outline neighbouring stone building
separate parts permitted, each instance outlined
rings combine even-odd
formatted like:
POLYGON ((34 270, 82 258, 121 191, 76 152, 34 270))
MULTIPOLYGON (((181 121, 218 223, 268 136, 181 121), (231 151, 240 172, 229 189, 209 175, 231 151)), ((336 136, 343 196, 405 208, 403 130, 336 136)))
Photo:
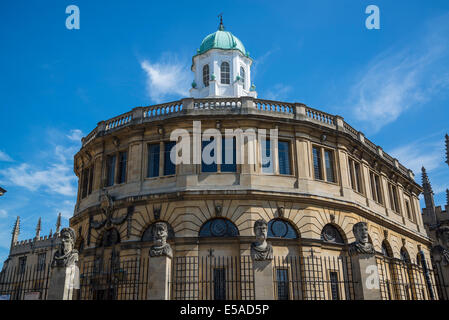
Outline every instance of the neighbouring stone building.
POLYGON ((191 64, 194 75, 190 98, 146 107, 137 107, 119 116, 100 122, 82 141, 82 147, 74 158, 74 171, 79 179, 77 201, 69 226, 75 230, 80 272, 79 299, 274 299, 438 299, 434 275, 429 264, 432 241, 427 234, 420 210, 419 196, 423 189, 415 182, 413 173, 337 115, 332 115, 299 103, 263 100, 258 98, 251 77, 252 59, 242 42, 225 28, 221 21, 218 30, 204 38, 191 64), (374 266, 378 281, 370 288, 360 287, 365 282, 363 268, 374 266), (177 142, 187 142, 188 148, 177 149, 177 142), (177 140, 171 141, 172 133, 177 133, 177 140), (209 162, 205 154, 216 161, 209 162))
MULTIPOLYGON (((436 279, 438 284, 439 294, 442 299, 449 300, 449 189, 446 189, 447 202, 443 211, 442 206, 435 206, 434 195, 430 181, 425 168, 423 166, 422 171, 422 183, 425 202, 425 208, 422 209, 423 222, 429 235, 432 240, 432 248, 431 252, 433 268, 436 272, 436 279)), ((449 167, 449 137, 446 133, 445 139, 446 147, 446 162, 449 167)))

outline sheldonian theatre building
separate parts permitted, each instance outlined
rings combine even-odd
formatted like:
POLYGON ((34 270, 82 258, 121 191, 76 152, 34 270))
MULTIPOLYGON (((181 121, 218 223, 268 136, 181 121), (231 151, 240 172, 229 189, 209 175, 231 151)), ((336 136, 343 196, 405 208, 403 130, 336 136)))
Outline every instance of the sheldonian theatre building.
POLYGON ((67 299, 95 299, 274 300, 351 300, 355 299, 420 300, 439 299, 437 285, 430 257, 431 241, 424 226, 418 198, 423 189, 415 182, 413 173, 337 115, 332 115, 299 103, 264 100, 259 98, 251 78, 252 59, 242 42, 220 23, 218 30, 204 38, 192 61, 193 80, 189 98, 147 107, 138 107, 111 119, 102 121, 83 139, 81 148, 74 158, 74 170, 79 180, 76 206, 68 228, 60 229, 53 235, 18 242, 19 220, 14 228, 10 255, 2 271, 1 294, 21 300, 32 291, 39 299, 58 298, 51 293, 53 287, 73 281, 77 283, 62 290, 59 297, 67 299), (67 279, 69 272, 58 273, 74 266, 77 270, 67 279), (64 282, 52 280, 62 274, 64 282))

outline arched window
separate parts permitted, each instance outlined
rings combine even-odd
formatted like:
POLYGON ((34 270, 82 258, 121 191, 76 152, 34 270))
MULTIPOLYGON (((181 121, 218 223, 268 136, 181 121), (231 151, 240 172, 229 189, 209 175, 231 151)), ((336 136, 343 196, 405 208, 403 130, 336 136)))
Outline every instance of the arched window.
POLYGON ((240 67, 240 76, 243 84, 243 88, 246 89, 246 83, 245 79, 246 81, 245 69, 242 67, 240 67))
POLYGON ((276 218, 277 219, 273 219, 268 222, 268 237, 273 238, 277 238, 296 239, 298 238, 298 234, 290 222, 287 221, 282 219, 276 218))
MULTIPOLYGON (((141 241, 147 241, 152 242, 154 238, 154 227, 155 223, 152 224, 146 228, 142 236, 141 241)), ((167 239, 170 239, 175 237, 175 234, 173 229, 170 224, 166 222, 168 233, 167 239)))
POLYGON ((336 227, 330 224, 328 224, 323 227, 321 234, 321 238, 323 241, 331 243, 344 244, 344 241, 342 236, 336 227))
POLYGON ((221 67, 221 83, 224 84, 230 84, 230 67, 228 62, 222 62, 221 67))
POLYGON ((209 65, 205 64, 207 65, 203 66, 203 83, 205 87, 208 87, 209 85, 209 65))
POLYGON ((226 219, 220 218, 215 218, 205 222, 201 228, 199 232, 199 237, 235 237, 239 235, 237 227, 230 221, 226 219))

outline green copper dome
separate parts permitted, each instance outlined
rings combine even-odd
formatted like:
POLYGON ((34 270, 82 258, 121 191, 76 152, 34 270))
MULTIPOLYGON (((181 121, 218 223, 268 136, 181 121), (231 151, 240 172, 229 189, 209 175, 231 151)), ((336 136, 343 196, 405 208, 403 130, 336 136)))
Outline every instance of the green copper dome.
POLYGON ((202 42, 197 54, 202 54, 212 49, 239 50, 243 55, 248 56, 244 46, 241 41, 230 32, 224 30, 223 24, 220 24, 219 29, 215 32, 205 37, 202 42))

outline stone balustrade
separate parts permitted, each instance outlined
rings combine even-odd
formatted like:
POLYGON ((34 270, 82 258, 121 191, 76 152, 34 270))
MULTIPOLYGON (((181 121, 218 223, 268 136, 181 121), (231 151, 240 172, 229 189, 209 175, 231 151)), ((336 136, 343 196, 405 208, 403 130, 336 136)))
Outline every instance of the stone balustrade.
POLYGON ((213 115, 219 115, 224 113, 231 114, 258 114, 282 119, 289 118, 313 123, 346 133, 354 139, 359 141, 368 149, 382 158, 392 167, 397 169, 401 173, 408 177, 413 179, 414 175, 412 172, 400 163, 396 164, 397 160, 384 152, 379 152, 381 148, 366 138, 363 133, 358 131, 345 122, 341 117, 323 112, 298 103, 291 103, 276 101, 257 99, 250 97, 242 97, 238 98, 217 98, 199 99, 187 98, 180 100, 162 104, 145 107, 139 107, 135 108, 131 111, 108 120, 99 122, 96 128, 81 140, 84 147, 89 144, 95 138, 107 134, 111 131, 120 128, 141 123, 154 121, 172 117, 201 114, 203 112, 213 115))

